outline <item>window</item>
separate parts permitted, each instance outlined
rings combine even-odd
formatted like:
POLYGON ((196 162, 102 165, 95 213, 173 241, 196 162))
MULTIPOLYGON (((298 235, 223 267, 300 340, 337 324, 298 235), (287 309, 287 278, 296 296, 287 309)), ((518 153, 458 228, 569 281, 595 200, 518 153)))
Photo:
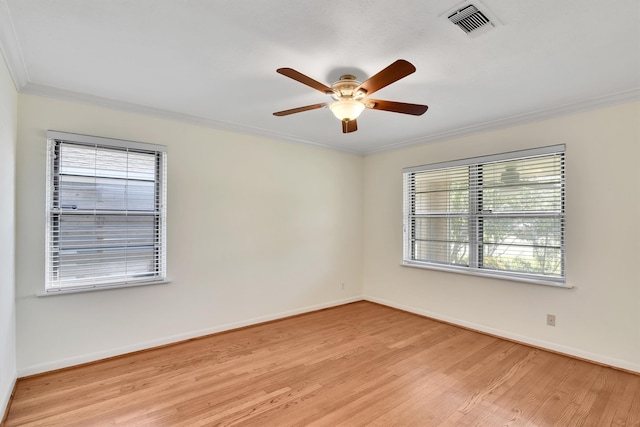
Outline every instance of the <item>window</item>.
POLYGON ((47 133, 48 147, 46 217, 46 293, 139 285, 166 281, 166 148, 162 146, 51 131, 47 133))
POLYGON ((536 149, 408 168, 404 170, 404 264, 408 265, 549 284, 565 286, 565 206, 564 145, 536 149))

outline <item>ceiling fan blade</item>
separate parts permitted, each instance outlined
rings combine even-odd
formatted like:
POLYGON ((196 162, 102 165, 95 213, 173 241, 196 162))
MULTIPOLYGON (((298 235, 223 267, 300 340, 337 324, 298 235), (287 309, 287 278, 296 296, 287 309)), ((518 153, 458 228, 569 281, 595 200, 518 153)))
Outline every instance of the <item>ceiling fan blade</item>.
POLYGON ((370 95, 386 86, 407 76, 416 71, 416 69, 412 64, 405 60, 399 59, 364 82, 356 89, 356 93, 358 90, 365 91, 367 95, 370 95))
POLYGON ((278 116, 284 116, 296 113, 312 110, 322 108, 327 106, 327 104, 325 103, 318 103, 320 104, 315 104, 296 108, 277 112, 274 112, 273 115, 278 116))
POLYGON ((343 133, 348 133, 357 131, 357 123, 356 119, 348 120, 349 119, 346 119, 342 120, 342 129, 343 133))
POLYGON ((333 94, 334 90, 330 87, 311 78, 291 68, 280 68, 275 71, 281 74, 297 81, 321 92, 325 94, 333 94))
POLYGON ((418 116, 424 114, 427 110, 429 106, 423 105, 382 100, 368 99, 366 102, 366 107, 370 109, 387 111, 406 114, 414 115, 418 116))

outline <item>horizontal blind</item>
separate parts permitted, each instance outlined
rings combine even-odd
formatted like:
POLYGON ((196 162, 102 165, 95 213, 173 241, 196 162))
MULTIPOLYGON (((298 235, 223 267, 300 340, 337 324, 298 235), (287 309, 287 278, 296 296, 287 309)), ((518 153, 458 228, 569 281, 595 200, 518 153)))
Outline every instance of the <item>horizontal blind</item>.
POLYGON ((407 219, 410 235, 408 250, 412 260, 455 265, 469 265, 469 167, 458 167, 426 172, 416 172, 405 175, 406 185, 409 189, 410 195, 406 200, 405 210, 408 214, 407 219))
POLYGON ((483 263, 478 267, 499 271, 506 271, 560 278, 564 277, 564 153, 546 155, 491 163, 482 165, 482 191, 479 197, 483 207, 479 213, 483 251, 483 263))
POLYGON ((404 170, 404 263, 447 266, 478 272, 483 271, 534 279, 544 279, 564 283, 565 273, 565 216, 564 145, 556 146, 408 168, 404 170))
POLYGON ((166 269, 166 220, 166 153, 162 151, 140 149, 141 144, 136 142, 136 148, 129 148, 121 141, 110 146, 107 141, 101 144, 49 138, 49 182, 47 194, 47 290, 132 284, 142 282, 164 280, 166 269))

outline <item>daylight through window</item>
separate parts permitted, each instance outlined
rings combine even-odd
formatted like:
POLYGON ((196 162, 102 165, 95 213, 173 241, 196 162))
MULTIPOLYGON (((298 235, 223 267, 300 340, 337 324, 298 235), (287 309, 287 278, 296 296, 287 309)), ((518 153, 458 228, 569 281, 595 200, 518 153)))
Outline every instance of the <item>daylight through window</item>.
POLYGON ((535 149, 409 168, 404 169, 404 264, 408 265, 515 279, 565 286, 565 204, 564 145, 535 149))
POLYGON ((164 281, 166 269, 165 219, 166 211, 166 148, 161 146, 49 131, 48 135, 47 200, 46 292, 95 289, 103 287, 128 286, 164 281))

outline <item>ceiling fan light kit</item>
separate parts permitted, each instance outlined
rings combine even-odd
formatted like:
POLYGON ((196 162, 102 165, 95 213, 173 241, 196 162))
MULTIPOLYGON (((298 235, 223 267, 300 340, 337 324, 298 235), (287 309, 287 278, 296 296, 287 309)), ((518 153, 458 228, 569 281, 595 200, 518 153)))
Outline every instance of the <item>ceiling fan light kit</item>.
POLYGON ((356 120, 365 108, 365 105, 361 102, 356 100, 350 99, 342 99, 329 104, 329 107, 335 117, 342 121, 343 120, 356 120))
POLYGON ((328 105, 335 117, 342 121, 347 120, 356 120, 365 108, 365 105, 362 101, 366 94, 363 90, 357 90, 361 83, 352 75, 342 75, 339 80, 330 87, 335 91, 330 96, 336 101, 328 105))
POLYGON ((416 71, 415 67, 406 60, 399 59, 361 84, 354 75, 344 75, 336 82, 329 87, 291 68, 279 68, 277 72, 330 96, 334 101, 330 103, 321 103, 272 113, 276 116, 284 116, 305 111, 323 108, 328 106, 336 118, 342 121, 342 133, 350 133, 357 130, 357 119, 364 109, 372 109, 414 115, 421 115, 429 109, 426 105, 405 103, 390 101, 367 99, 368 96, 388 85, 403 78, 416 71))

